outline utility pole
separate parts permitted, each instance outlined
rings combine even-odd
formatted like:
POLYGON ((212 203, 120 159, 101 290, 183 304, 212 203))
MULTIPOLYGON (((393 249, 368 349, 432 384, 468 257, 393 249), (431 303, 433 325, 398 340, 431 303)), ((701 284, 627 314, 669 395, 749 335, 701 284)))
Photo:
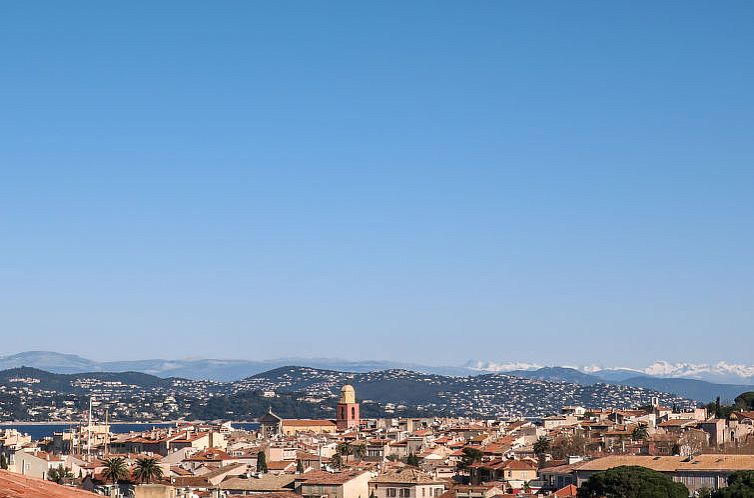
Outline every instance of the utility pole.
POLYGON ((93 402, 91 394, 90 396, 89 402, 88 423, 87 446, 87 456, 91 462, 91 442, 92 420, 92 410, 93 402))
POLYGON ((109 420, 108 415, 109 417, 109 408, 106 408, 105 413, 105 426, 106 432, 105 436, 104 451, 103 457, 106 457, 108 452, 109 437, 110 435, 109 420))

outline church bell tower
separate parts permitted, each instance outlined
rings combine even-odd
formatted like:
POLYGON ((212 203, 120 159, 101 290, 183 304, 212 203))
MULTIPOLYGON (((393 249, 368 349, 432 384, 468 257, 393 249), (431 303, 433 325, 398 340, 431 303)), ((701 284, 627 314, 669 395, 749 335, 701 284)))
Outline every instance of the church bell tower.
POLYGON ((347 384, 341 390, 336 416, 336 425, 338 430, 342 431, 353 428, 358 428, 360 422, 359 405, 356 401, 355 391, 353 387, 347 384))

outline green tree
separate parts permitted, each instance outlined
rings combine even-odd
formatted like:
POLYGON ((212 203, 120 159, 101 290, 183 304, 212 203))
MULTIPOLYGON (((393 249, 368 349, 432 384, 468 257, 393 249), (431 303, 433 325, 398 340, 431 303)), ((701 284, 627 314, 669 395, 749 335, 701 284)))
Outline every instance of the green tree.
POLYGON ((731 474, 728 478, 728 487, 720 489, 713 493, 713 498, 754 498, 754 471, 750 470, 738 471, 731 474))
POLYGON ((74 476, 69 468, 65 468, 61 463, 57 468, 53 468, 49 470, 48 475, 48 479, 59 484, 64 484, 66 480, 73 479, 74 476))
POLYGON ((420 461, 419 457, 412 452, 410 452, 407 458, 405 463, 410 466, 417 467, 419 466, 420 462, 420 461))
POLYGON ((366 444, 356 444, 352 446, 352 452, 355 458, 361 460, 365 457, 367 453, 366 444))
POLYGON ((152 457, 145 457, 143 458, 138 458, 136 461, 133 473, 135 478, 136 478, 142 483, 149 483, 153 480, 160 480, 163 476, 163 470, 159 465, 157 459, 152 457))
POLYGON ((737 409, 746 411, 747 410, 754 410, 754 392, 746 392, 741 394, 734 399, 734 403, 737 409))
POLYGON ((713 496, 713 492, 711 488, 707 487, 702 487, 698 489, 696 494, 696 498, 712 498, 713 496))
POLYGON ((632 432, 632 438, 635 440, 646 440, 648 437, 648 432, 646 427, 642 425, 637 425, 632 432))
POLYGON ((336 453, 331 457, 330 462, 331 467, 338 469, 342 468, 343 462, 342 458, 340 454, 341 453, 336 453))
POLYGON ((533 448, 535 455, 543 455, 549 451, 551 447, 551 443, 550 439, 544 436, 542 436, 534 443, 533 448))
POLYGON ((102 464, 104 468, 102 475, 106 480, 110 480, 113 484, 117 484, 118 481, 128 477, 128 468, 125 459, 121 457, 111 457, 103 460, 102 464))
POLYGON ((482 459, 484 454, 481 450, 471 447, 464 447, 462 451, 462 455, 460 460, 457 466, 459 470, 463 470, 467 469, 469 465, 482 459))
POLYGON ((0 453, 0 469, 4 470, 8 470, 8 461, 6 456, 4 453, 0 453))
POLYGON ((540 436, 533 446, 533 450, 539 461, 539 466, 541 467, 545 464, 546 460, 546 454, 550 451, 551 447, 551 443, 550 439, 544 436, 540 436))
POLYGON ((266 460, 266 455, 264 451, 259 451, 257 455, 257 471, 263 473, 267 473, 268 469, 267 463, 266 460))
POLYGON ((353 454, 353 448, 350 443, 345 442, 337 445, 336 450, 336 452, 347 460, 349 456, 353 454))
POLYGON ((586 481, 578 491, 578 498, 688 498, 690 492, 683 484, 675 482, 669 477, 663 474, 647 468, 635 466, 621 466, 602 472, 597 472, 586 481))

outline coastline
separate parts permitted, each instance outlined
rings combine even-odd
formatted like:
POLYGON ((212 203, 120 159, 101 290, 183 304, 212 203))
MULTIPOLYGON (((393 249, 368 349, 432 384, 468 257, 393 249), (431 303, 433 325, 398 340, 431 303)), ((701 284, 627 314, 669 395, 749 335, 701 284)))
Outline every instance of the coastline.
MULTIPOLYGON (((61 420, 59 421, 0 421, 0 427, 7 426, 19 426, 17 425, 30 426, 61 425, 87 425, 88 421, 84 420, 80 421, 71 421, 61 420)), ((194 420, 156 420, 154 421, 110 421, 107 425, 168 425, 166 424, 176 425, 180 423, 197 424, 207 423, 206 421, 194 420)), ((236 424, 251 424, 258 423, 258 420, 242 421, 234 421, 229 422, 236 424)), ((93 421, 91 425, 104 425, 103 421, 93 421)))
MULTIPOLYGON (((36 421, 32 422, 26 421, 4 421, 0 422, 0 427, 7 426, 16 426, 20 425, 27 426, 63 425, 87 425, 88 421, 68 421, 62 420, 60 421, 36 421)), ((178 423, 203 423, 198 421, 116 421, 108 422, 108 425, 138 425, 172 424, 174 425, 178 423)), ((93 421, 91 425, 104 425, 104 422, 97 422, 93 421)))

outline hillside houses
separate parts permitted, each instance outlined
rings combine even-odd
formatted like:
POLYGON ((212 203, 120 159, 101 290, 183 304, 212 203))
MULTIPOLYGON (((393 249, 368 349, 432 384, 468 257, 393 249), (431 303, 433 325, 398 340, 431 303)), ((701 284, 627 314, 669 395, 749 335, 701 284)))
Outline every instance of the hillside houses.
MULTIPOLYGON (((230 423, 183 423, 141 432, 114 435, 104 431, 104 436, 90 439, 92 447, 83 453, 81 445, 59 443, 68 439, 59 435, 41 442, 7 430, 0 438, 12 472, 30 477, 48 478, 50 470, 61 465, 72 470, 71 483, 97 493, 112 493, 114 489, 128 497, 143 485, 132 473, 140 459, 154 458, 162 473, 150 485, 149 491, 161 490, 177 498, 249 496, 276 498, 485 498, 547 494, 567 497, 595 472, 626 463, 657 469, 691 488, 725 486, 725 477, 735 470, 754 466, 753 456, 721 453, 727 449, 741 448, 754 441, 752 418, 744 411, 727 420, 704 416, 697 410, 672 410, 660 405, 614 409, 598 407, 564 406, 561 413, 537 419, 507 418, 432 417, 344 419, 359 411, 334 409, 334 418, 284 419, 269 409, 260 418, 260 426, 251 430, 235 430, 230 423), (130 472, 115 485, 104 476, 107 460, 121 458, 130 472)), ((336 408, 350 407, 357 402, 352 387, 336 408)), ((77 431, 69 440, 86 440, 77 431)))

